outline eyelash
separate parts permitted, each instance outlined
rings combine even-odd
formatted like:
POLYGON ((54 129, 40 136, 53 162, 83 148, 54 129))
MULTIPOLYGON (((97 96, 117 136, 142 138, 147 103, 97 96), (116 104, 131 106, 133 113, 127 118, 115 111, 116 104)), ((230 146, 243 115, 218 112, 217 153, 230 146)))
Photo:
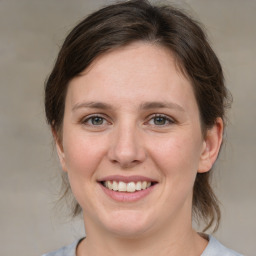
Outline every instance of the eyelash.
POLYGON ((92 123, 93 119, 95 118, 95 119, 97 118, 102 119, 103 122, 105 122, 109 123, 104 116, 97 114, 93 115, 91 115, 83 119, 82 118, 82 122, 81 120, 82 124, 91 126, 95 126, 95 127, 99 126, 99 127, 103 125, 105 124, 102 124, 96 125, 92 123), (91 123, 88 122, 92 121, 91 122, 91 123))
POLYGON ((153 114, 155 115, 151 115, 149 118, 148 124, 150 120, 153 120, 157 118, 163 118, 164 121, 169 123, 165 124, 167 123, 163 124, 152 124, 153 126, 160 127, 160 126, 163 127, 167 126, 171 124, 173 124, 176 122, 173 119, 165 115, 161 114, 153 114))
MULTIPOLYGON (((149 124, 156 127, 164 127, 175 123, 175 120, 163 114, 154 114, 150 116, 149 116, 145 124, 149 124), (151 119, 152 120, 155 121, 156 118, 162 118, 165 123, 163 124, 154 124, 156 123, 150 124, 151 119)), ((87 116, 87 117, 81 120, 81 123, 85 125, 96 127, 101 127, 105 125, 107 123, 105 123, 106 121, 109 125, 111 123, 103 116, 99 114, 95 114, 93 115, 87 116), (102 120, 102 123, 97 125, 98 124, 93 124, 93 119, 95 119, 98 118, 102 120)))

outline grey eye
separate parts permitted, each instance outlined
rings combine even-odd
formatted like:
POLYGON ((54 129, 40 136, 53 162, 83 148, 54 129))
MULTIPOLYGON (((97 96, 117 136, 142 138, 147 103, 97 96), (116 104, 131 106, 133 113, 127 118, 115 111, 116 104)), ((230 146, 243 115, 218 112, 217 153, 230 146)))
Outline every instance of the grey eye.
POLYGON ((153 119, 154 125, 165 125, 166 124, 168 120, 164 117, 158 116, 159 117, 154 117, 153 119))
POLYGON ((104 119, 101 117, 93 117, 89 118, 91 119, 91 124, 94 125, 102 125, 104 123, 104 119))

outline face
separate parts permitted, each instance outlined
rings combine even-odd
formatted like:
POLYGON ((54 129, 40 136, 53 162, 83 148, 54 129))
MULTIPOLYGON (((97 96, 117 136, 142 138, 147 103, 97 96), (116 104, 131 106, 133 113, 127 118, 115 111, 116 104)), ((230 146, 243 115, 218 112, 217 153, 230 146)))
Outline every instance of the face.
POLYGON ((214 159, 209 159, 209 147, 207 139, 203 138, 200 124, 199 111, 190 82, 177 70, 173 56, 167 49, 161 47, 143 43, 134 43, 101 56, 87 69, 79 76, 73 79, 69 85, 66 98, 63 126, 62 142, 58 145, 58 151, 63 170, 67 172, 73 193, 83 210, 86 230, 97 230, 125 236, 146 234, 152 232, 191 224, 192 191, 195 178, 198 171, 203 172, 209 170, 214 159))

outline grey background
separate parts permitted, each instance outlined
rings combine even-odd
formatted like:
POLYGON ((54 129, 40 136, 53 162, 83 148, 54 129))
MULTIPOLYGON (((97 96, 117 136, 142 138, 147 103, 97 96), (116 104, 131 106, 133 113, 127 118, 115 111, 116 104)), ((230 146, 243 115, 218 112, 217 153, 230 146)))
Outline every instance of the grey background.
MULTIPOLYGON (((39 255, 69 243, 83 234, 83 226, 81 220, 70 221, 54 210, 59 184, 59 165, 53 148, 49 129, 45 123, 43 104, 43 84, 52 67, 59 47, 68 31, 87 14, 110 1, 77 0, 73 1, 63 0, 0 0, 0 159, 1 165, 0 192, 0 242, 0 254, 7 256, 15 255, 24 256, 39 255)), ((229 126, 227 132, 227 142, 217 165, 214 182, 217 193, 222 203, 223 216, 222 223, 216 237, 228 246, 249 256, 255 255, 256 205, 256 135, 255 131, 256 123, 256 45, 256 0, 189 0, 178 1, 180 6, 191 11, 194 16, 202 21, 208 31, 211 42, 221 61, 226 75, 226 82, 234 97, 233 107, 229 114, 229 126)))

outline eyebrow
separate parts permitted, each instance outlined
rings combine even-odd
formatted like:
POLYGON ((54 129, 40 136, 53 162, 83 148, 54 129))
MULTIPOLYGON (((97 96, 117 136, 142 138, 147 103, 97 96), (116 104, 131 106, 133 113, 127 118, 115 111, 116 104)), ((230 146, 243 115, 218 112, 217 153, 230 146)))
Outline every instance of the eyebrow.
POLYGON ((141 109, 146 110, 158 108, 165 108, 174 109, 185 112, 184 108, 177 104, 173 102, 144 102, 146 103, 142 103, 140 106, 141 109))
POLYGON ((113 107, 109 104, 101 102, 81 102, 83 103, 79 103, 75 104, 72 108, 72 111, 74 111, 81 108, 87 108, 104 109, 113 109, 113 107))
MULTIPOLYGON (((164 108, 175 109, 181 111, 185 111, 181 106, 175 103, 171 102, 145 102, 141 104, 139 108, 143 110, 147 110, 159 108, 164 108)), ((77 109, 84 108, 93 108, 97 109, 110 110, 114 109, 113 106, 107 103, 99 102, 81 102, 83 103, 79 103, 75 104, 72 108, 72 111, 76 111, 77 109)))

